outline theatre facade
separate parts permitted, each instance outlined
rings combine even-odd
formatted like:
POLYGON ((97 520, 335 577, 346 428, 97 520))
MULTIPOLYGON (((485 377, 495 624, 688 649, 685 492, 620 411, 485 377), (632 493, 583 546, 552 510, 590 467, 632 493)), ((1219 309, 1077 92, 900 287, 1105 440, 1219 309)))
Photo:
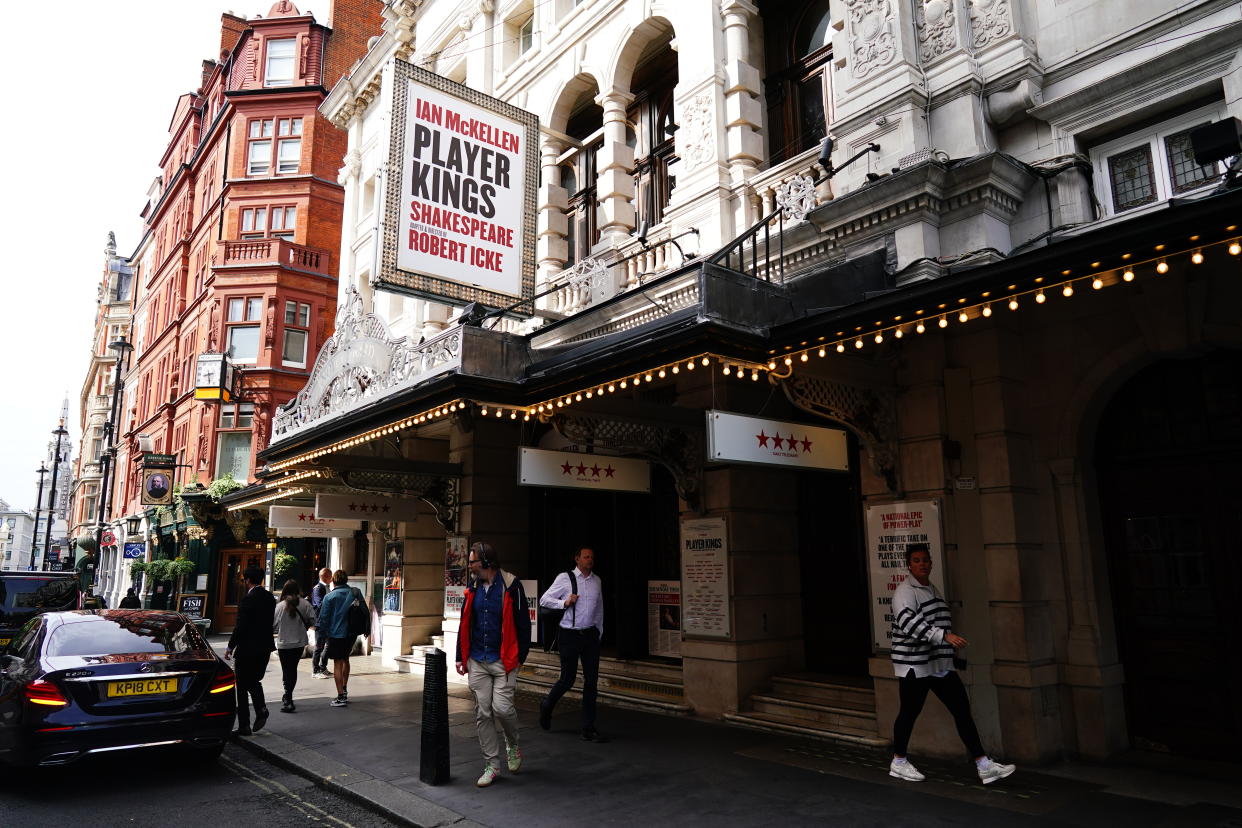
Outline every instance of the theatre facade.
MULTIPOLYGON (((487 3, 474 17, 394 1, 385 7, 385 34, 322 107, 350 135, 337 326, 299 396, 276 415, 261 482, 225 499, 232 511, 293 508, 293 518, 333 537, 330 559, 365 585, 381 618, 375 643, 396 670, 417 646, 453 643, 467 543, 486 539, 534 596, 590 545, 605 587, 604 694, 613 701, 864 745, 886 744, 898 701, 887 649, 887 596, 904 575, 904 545, 927 541, 970 662, 963 676, 986 745, 1022 762, 1111 755, 1129 746, 1224 757, 1242 733, 1242 673, 1223 658, 1228 587, 1241 575, 1230 523, 1231 470, 1242 457, 1241 191, 1189 133, 1238 115, 1237 27, 1216 3, 1197 5, 1196 36, 1145 64, 1113 56, 1084 68, 1054 41, 1055 27, 1011 16, 999 29, 929 31, 897 3, 874 21, 865 3, 804 3, 792 18, 744 3, 685 3, 652 18, 639 3, 540 4, 528 48, 471 51, 471 37, 513 23, 521 45, 526 18, 487 3), (821 134, 797 132, 815 103, 799 78, 819 78, 821 134), (720 41, 676 37, 698 26, 723 30, 720 41), (1156 82, 1173 72, 1187 79, 1175 90, 1156 82)), ((914 735, 915 751, 955 755, 949 717, 929 707, 914 735)), ((1168 38, 1177 25, 1153 4, 1138 44, 1168 38)), ((535 650, 521 677, 534 688, 547 682, 553 658, 535 650)), ((1117 40, 1100 2, 1101 49, 1117 40)))

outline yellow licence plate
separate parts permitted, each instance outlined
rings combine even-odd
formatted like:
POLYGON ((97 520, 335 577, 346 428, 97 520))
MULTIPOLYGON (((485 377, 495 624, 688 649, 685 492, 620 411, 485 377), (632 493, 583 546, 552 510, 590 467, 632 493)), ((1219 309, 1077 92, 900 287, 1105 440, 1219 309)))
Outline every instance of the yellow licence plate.
POLYGON ((118 681, 109 682, 107 689, 107 698, 138 696, 168 694, 175 693, 177 689, 177 678, 152 678, 145 679, 118 681))

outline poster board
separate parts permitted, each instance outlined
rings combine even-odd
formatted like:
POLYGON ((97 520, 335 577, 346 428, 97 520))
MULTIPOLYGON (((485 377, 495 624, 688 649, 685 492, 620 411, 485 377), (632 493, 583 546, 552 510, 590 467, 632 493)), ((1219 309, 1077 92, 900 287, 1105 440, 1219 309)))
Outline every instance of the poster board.
POLYGON ((537 579, 521 579, 523 590, 527 603, 528 612, 531 626, 530 641, 534 642, 538 640, 538 604, 539 592, 537 579))
POLYGON ((177 604, 177 611, 191 619, 200 619, 205 617, 204 615, 207 597, 205 593, 193 593, 191 594, 183 594, 178 597, 177 604))
POLYGON ((383 601, 381 605, 384 613, 391 613, 400 614, 401 610, 403 587, 402 578, 403 556, 403 540, 386 542, 385 549, 385 576, 383 586, 383 601))
POLYGON ((891 650, 892 595, 909 574, 904 559, 906 546, 911 543, 926 542, 932 555, 933 567, 930 580, 944 596, 944 567, 940 507, 938 500, 891 503, 866 507, 867 555, 869 577, 873 646, 876 651, 891 650))
POLYGON ((731 633, 730 600, 727 524, 723 516, 682 520, 680 525, 681 565, 682 626, 686 636, 729 638, 731 633))
POLYGON ((649 580, 647 586, 648 600, 648 651, 651 656, 680 657, 681 629, 681 585, 680 581, 660 580, 649 580))
POLYGON ((444 618, 460 618, 464 604, 468 572, 468 539, 464 536, 448 536, 446 540, 445 563, 445 571, 444 618))

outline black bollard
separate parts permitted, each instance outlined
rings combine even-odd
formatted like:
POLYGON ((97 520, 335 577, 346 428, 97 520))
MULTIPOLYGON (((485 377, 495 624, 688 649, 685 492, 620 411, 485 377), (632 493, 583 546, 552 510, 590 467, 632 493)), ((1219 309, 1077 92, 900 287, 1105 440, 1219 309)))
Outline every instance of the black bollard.
POLYGON ((446 653, 438 648, 426 652, 425 659, 420 764, 420 780, 431 785, 443 784, 449 781, 449 769, 450 765, 447 690, 447 668, 446 653))

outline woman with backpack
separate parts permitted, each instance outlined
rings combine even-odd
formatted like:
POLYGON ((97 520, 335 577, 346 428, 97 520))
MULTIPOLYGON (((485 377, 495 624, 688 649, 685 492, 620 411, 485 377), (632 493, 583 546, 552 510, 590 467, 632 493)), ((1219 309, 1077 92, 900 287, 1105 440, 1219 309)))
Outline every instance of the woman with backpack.
POLYGON ((300 587, 295 580, 290 579, 285 583, 273 617, 273 631, 277 637, 276 645, 282 670, 284 690, 281 712, 292 713, 296 710, 293 700, 293 691, 296 684, 298 664, 309 642, 308 630, 315 626, 315 612, 310 602, 301 595, 300 587))

